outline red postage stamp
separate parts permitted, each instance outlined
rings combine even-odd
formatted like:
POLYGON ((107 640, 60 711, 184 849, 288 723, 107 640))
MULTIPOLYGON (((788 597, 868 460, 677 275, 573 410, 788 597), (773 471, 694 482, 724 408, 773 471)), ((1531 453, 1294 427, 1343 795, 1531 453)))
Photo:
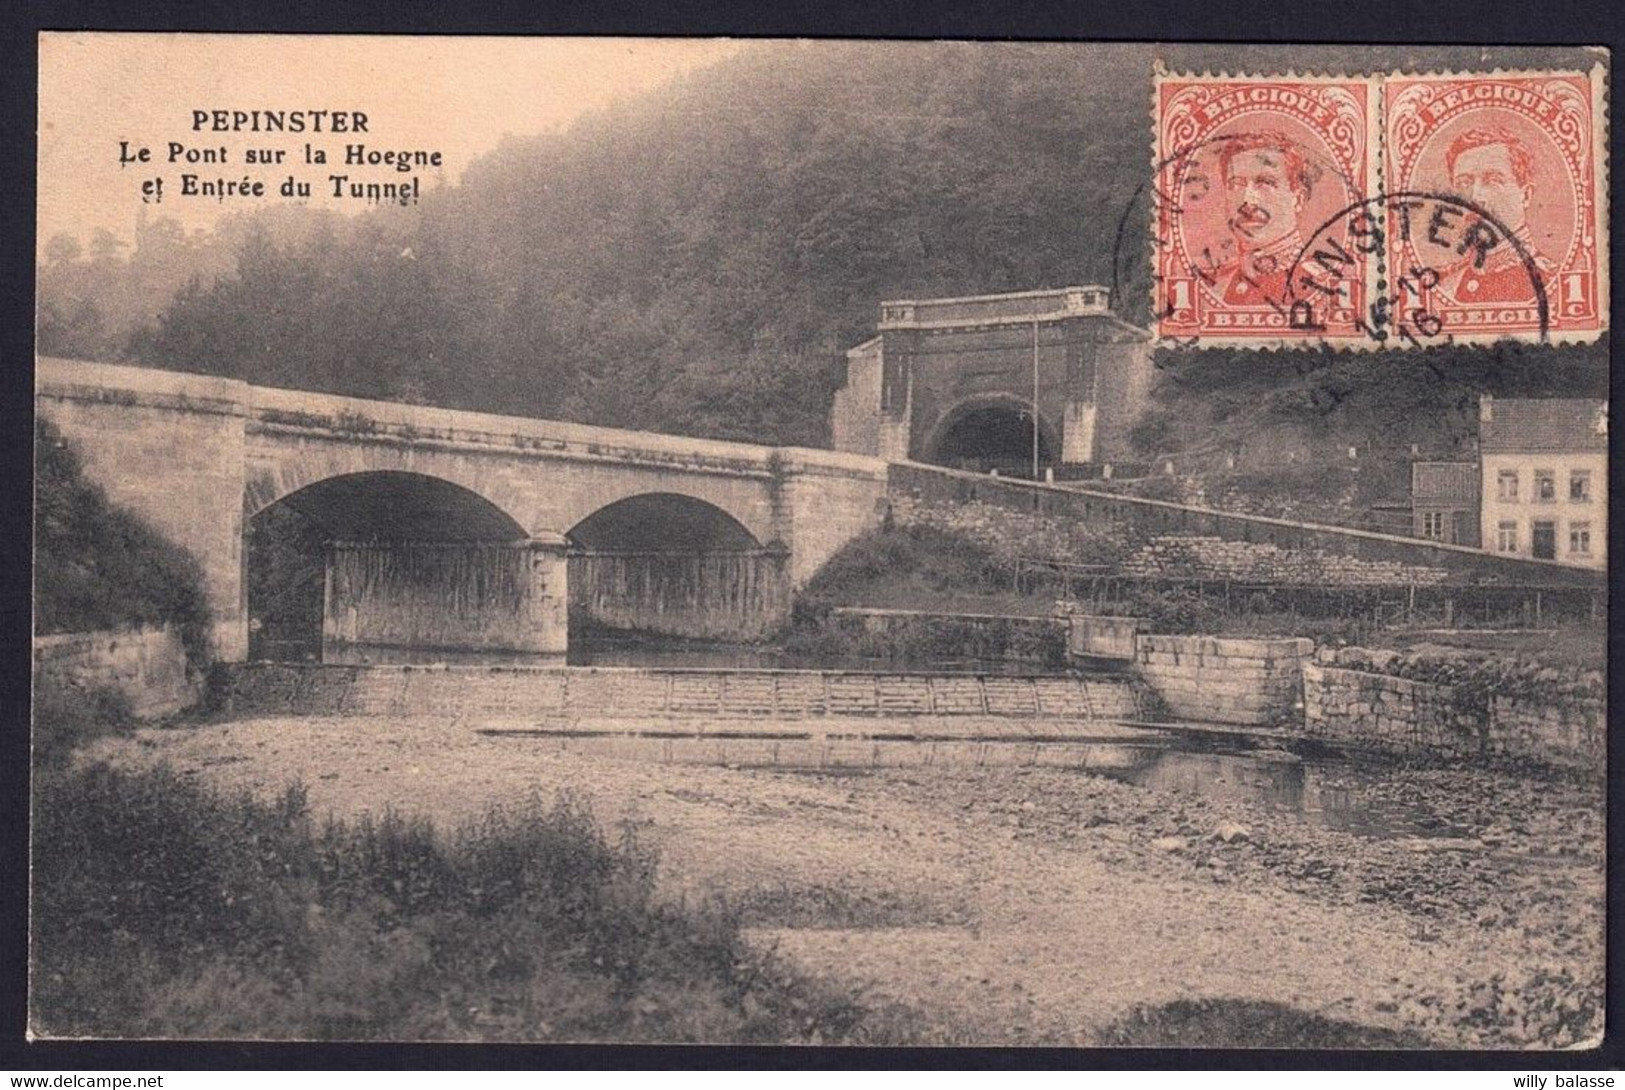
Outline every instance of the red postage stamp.
POLYGON ((1602 156, 1606 156, 1599 71, 1592 73, 1510 73, 1387 77, 1382 90, 1388 262, 1397 311, 1424 314, 1455 342, 1480 343, 1506 339, 1561 342, 1594 340, 1606 327, 1608 301, 1606 192, 1602 156))
POLYGON ((1297 340, 1354 341, 1362 336, 1360 324, 1374 248, 1350 233, 1347 212, 1373 191, 1370 143, 1374 131, 1374 88, 1367 80, 1304 77, 1260 78, 1162 75, 1155 87, 1154 313, 1161 338, 1213 345, 1255 345, 1297 340))
POLYGON ((1585 72, 1267 77, 1159 75, 1154 89, 1153 318, 1160 340, 1181 345, 1272 347, 1310 345, 1371 349, 1516 341, 1563 343, 1592 341, 1608 328, 1606 132, 1601 67, 1585 72))

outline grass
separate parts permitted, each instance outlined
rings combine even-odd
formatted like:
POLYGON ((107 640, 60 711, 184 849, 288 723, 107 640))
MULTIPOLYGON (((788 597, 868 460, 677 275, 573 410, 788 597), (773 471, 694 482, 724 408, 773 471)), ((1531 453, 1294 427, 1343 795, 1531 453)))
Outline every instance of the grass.
POLYGON ((1410 1031, 1399 1031, 1329 1018, 1270 1001, 1234 999, 1180 1000, 1156 1007, 1142 1007, 1106 1029, 1099 1044, 1106 1047, 1322 1049, 1420 1049, 1433 1047, 1426 1038, 1410 1031))
POLYGON ((1395 632, 1377 635, 1372 645, 1399 649, 1426 644, 1511 655, 1553 665, 1602 670, 1607 666, 1608 630, 1606 621, 1600 620, 1595 622, 1568 622, 1543 630, 1497 632, 1464 630, 1453 632, 1395 632))
POLYGON ((900 601, 919 601, 921 595, 996 595, 1010 591, 1010 575, 989 547, 960 532, 922 524, 879 528, 854 539, 834 555, 797 596, 797 618, 816 616, 835 606, 879 606, 900 601))
POLYGON ((611 838, 571 796, 488 810, 478 821, 449 831, 392 812, 351 822, 316 822, 298 785, 271 801, 221 794, 164 768, 139 773, 60 763, 40 769, 35 788, 30 1021, 42 1037, 400 1040, 609 1041, 876 1044, 916 1042, 922 1031, 911 1010, 893 1005, 874 1008, 744 942, 739 911, 724 903, 674 904, 657 898, 657 858, 628 830, 611 838))
POLYGON ((32 757, 36 768, 53 769, 66 765, 74 748, 98 737, 122 735, 132 730, 135 723, 129 700, 115 689, 96 687, 76 687, 53 675, 36 672, 32 689, 33 710, 32 757))

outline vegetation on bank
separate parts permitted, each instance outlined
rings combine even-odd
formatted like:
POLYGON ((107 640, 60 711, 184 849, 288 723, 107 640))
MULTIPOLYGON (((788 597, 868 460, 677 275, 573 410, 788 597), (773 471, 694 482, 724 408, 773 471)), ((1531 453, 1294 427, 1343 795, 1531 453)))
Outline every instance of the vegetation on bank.
MULTIPOLYGON (((1018 590, 1012 563, 971 531, 923 522, 882 527, 860 536, 839 550, 799 594, 784 640, 786 650, 811 655, 856 655, 919 664, 952 659, 1013 659, 1056 667, 1065 663, 1064 639, 1058 630, 1046 635, 1030 625, 941 620, 896 623, 883 634, 868 631, 860 620, 835 613, 837 607, 895 608, 947 613, 1001 614, 1016 618, 1048 617, 1067 592, 1061 575, 1027 571, 1018 590)), ((1363 617, 1310 617, 1273 608, 1268 601, 1239 602, 1228 608, 1222 599, 1181 585, 1161 587, 1121 585, 1111 603, 1090 607, 1104 613, 1144 618, 1149 630, 1164 633, 1306 636, 1321 642, 1358 643, 1371 634, 1371 620, 1363 617)))
POLYGON ((85 480, 78 457, 56 427, 43 416, 36 419, 34 439, 35 492, 34 509, 34 630, 36 634, 97 631, 143 625, 170 624, 177 629, 192 667, 200 670, 207 661, 210 618, 199 565, 189 552, 169 541, 136 515, 112 504, 101 489, 85 480))
POLYGON ((1012 591, 1009 568, 990 547, 959 531, 923 524, 880 527, 856 538, 836 553, 798 595, 782 643, 787 652, 813 657, 869 658, 879 663, 910 664, 920 668, 952 660, 1009 660, 1053 667, 1065 664, 1064 636, 1057 625, 1048 631, 1031 623, 1031 618, 1049 616, 1052 604, 1012 591), (871 630, 861 619, 836 613, 841 606, 1004 615, 1008 621, 970 621, 939 619, 892 619, 884 631, 871 630))
POLYGON ((1142 1006, 1104 1031, 1100 1044, 1107 1047, 1328 1049, 1422 1049, 1437 1046, 1418 1033, 1359 1024, 1299 1010, 1271 1001, 1228 998, 1181 1000, 1158 1006, 1142 1006))
POLYGON ((31 1020, 38 1035, 160 1038, 825 1043, 898 1043, 919 1034, 907 1010, 869 1008, 745 944, 735 915, 725 904, 671 904, 656 898, 656 856, 628 830, 612 840, 572 798, 489 810, 480 820, 449 833, 398 815, 317 823, 297 785, 272 802, 220 794, 164 769, 136 773, 96 765, 43 776, 35 793, 31 1020))

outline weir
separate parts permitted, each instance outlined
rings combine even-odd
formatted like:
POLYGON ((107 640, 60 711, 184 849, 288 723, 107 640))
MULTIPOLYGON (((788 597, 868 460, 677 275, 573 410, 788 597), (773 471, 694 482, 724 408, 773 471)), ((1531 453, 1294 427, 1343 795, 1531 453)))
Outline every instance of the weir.
POLYGON ((494 652, 563 656, 568 640, 568 572, 563 538, 500 542, 434 541, 334 542, 328 547, 322 619, 322 661, 347 664, 372 660, 381 652, 403 649, 494 652))

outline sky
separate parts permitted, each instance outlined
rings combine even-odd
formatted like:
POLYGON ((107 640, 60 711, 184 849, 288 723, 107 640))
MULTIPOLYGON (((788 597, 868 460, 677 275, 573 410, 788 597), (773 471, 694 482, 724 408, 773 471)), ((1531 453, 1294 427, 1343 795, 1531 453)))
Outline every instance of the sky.
MULTIPOLYGON (((183 171, 209 179, 263 178, 273 191, 290 170, 246 167, 243 158, 248 147, 285 148, 290 162, 301 159, 306 141, 326 147, 332 160, 352 140, 385 150, 423 149, 443 152, 445 181, 455 182, 472 159, 496 146, 505 135, 523 136, 562 128, 582 113, 658 85, 686 71, 716 62, 740 47, 722 39, 662 39, 47 33, 40 38, 38 233, 40 247, 60 231, 86 240, 98 226, 132 239, 145 181, 162 175, 166 186, 162 202, 147 205, 149 215, 176 217, 189 230, 210 227, 224 212, 256 208, 256 203, 183 197, 176 192, 183 171), (194 133, 192 110, 359 110, 369 117, 366 135, 194 133), (202 149, 227 144, 226 164, 168 163, 170 141, 202 149), (121 142, 151 149, 153 162, 120 165, 121 142)), ((321 184, 329 171, 295 162, 299 173, 321 184)), ((402 177, 388 169, 367 171, 370 180, 397 181, 402 177)), ((312 204, 340 208, 318 187, 312 204)), ((361 211, 367 205, 346 200, 342 210, 361 211)), ((434 184, 435 172, 425 171, 422 186, 434 184)))

